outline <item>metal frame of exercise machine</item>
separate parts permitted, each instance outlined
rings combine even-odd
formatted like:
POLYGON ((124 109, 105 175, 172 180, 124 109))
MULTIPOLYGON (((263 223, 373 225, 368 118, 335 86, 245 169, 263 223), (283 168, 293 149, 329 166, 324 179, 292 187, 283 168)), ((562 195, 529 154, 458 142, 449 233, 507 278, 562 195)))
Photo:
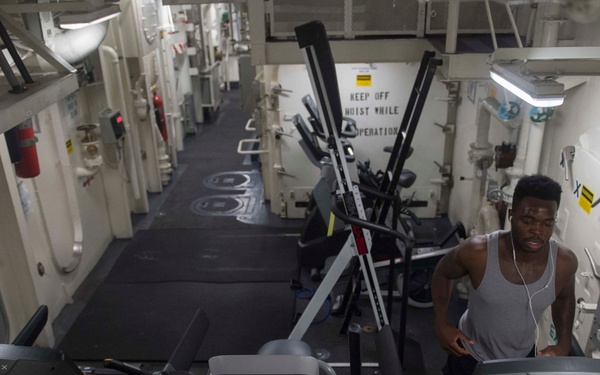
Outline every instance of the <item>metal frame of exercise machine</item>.
MULTIPOLYGON (((366 222, 366 217, 358 188, 353 186, 343 154, 343 148, 339 137, 342 121, 342 110, 334 61, 324 27, 319 21, 315 21, 296 27, 296 35, 305 60, 314 93, 319 105, 319 113, 327 139, 328 148, 338 184, 336 195, 342 199, 347 214, 352 217, 357 217, 366 222)), ((344 270, 349 261, 354 257, 358 258, 360 263, 379 330, 383 327, 389 325, 388 317, 381 304, 382 299, 376 277, 372 259, 370 255, 371 243, 371 233, 360 226, 352 224, 352 234, 347 240, 308 306, 296 324, 289 337, 291 339, 301 339, 344 270)))
MULTIPOLYGON (((425 51, 422 59, 392 151, 379 188, 382 195, 376 198, 372 210, 370 221, 380 226, 385 226, 390 207, 395 204, 392 222, 394 230, 402 208, 398 196, 395 200, 389 197, 394 197, 405 163, 411 150, 411 145, 436 69, 441 64, 441 60, 435 59, 435 52, 425 51)), ((410 274, 410 269, 414 244, 404 241, 404 247, 403 260, 404 266, 398 349, 400 361, 404 361, 404 340, 406 333, 407 310, 409 294, 410 274)), ((347 327, 360 292, 361 284, 360 280, 359 267, 355 264, 352 274, 353 276, 344 295, 342 308, 346 308, 346 314, 342 329, 342 333, 347 327)), ((395 263, 393 255, 389 262, 387 313, 391 315, 391 310, 393 291, 393 269, 395 263)), ((376 231, 374 235, 374 241, 377 241, 382 231, 376 231)))
MULTIPOLYGON (((309 74, 314 93, 319 104, 320 118, 326 133, 328 147, 338 183, 338 188, 334 197, 343 202, 344 210, 337 210, 337 200, 332 203, 332 211, 350 224, 352 232, 315 294, 290 335, 289 339, 301 339, 349 262, 354 259, 358 261, 353 269, 361 271, 377 321, 377 325, 379 330, 389 325, 387 314, 382 305, 382 299, 370 251, 372 243, 370 229, 377 233, 389 233, 404 243, 405 276, 409 274, 412 240, 407 236, 383 225, 393 198, 393 192, 398 181, 406 158, 410 149, 410 144, 434 74, 440 61, 433 58, 434 52, 426 52, 423 59, 396 142, 380 190, 382 194, 376 200, 376 206, 369 222, 366 217, 358 188, 352 184, 345 161, 341 154, 342 147, 339 136, 343 119, 335 66, 324 27, 320 22, 315 21, 296 27, 296 34, 309 74)), ((404 288, 400 332, 399 359, 403 361, 404 342, 408 293, 408 282, 404 282, 404 288)))

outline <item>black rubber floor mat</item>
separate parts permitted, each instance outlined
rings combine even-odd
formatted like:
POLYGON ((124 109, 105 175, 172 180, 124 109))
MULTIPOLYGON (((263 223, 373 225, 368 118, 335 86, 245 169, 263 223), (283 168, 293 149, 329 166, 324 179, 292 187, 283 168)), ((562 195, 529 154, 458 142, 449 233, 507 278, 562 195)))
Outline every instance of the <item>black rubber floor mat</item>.
POLYGON ((288 281, 299 276, 296 256, 297 232, 291 229, 255 227, 251 229, 229 229, 225 230, 203 229, 163 229, 139 231, 124 250, 114 266, 106 281, 112 283, 168 282, 175 281, 216 282, 222 283, 245 282, 288 281))
POLYGON ((209 320, 208 332, 197 356, 196 361, 204 361, 215 355, 255 354, 262 345, 268 341, 287 337, 291 331, 294 305, 294 293, 289 287, 289 283, 261 283, 217 284, 178 282, 172 283, 128 284, 103 284, 81 313, 58 347, 76 361, 92 361, 112 358, 129 361, 167 361, 197 309, 201 308, 206 312, 209 320))

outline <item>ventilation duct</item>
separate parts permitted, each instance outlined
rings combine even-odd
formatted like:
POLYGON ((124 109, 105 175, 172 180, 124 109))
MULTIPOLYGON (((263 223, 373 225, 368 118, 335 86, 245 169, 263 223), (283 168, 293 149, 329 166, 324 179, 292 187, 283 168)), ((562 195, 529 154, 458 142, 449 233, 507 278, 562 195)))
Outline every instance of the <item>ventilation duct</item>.
POLYGON ((77 30, 66 30, 54 36, 54 51, 69 63, 72 64, 80 61, 98 49, 105 37, 108 30, 109 22, 107 21, 102 23, 88 26, 77 30))

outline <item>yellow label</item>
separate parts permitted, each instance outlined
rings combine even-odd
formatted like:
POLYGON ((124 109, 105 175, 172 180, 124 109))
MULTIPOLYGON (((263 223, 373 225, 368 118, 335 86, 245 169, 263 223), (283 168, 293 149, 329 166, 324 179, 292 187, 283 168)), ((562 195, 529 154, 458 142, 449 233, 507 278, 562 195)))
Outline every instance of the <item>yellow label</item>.
POLYGON ((73 147, 71 139, 68 139, 66 142, 66 146, 68 153, 68 154, 72 153, 73 149, 73 147))
POLYGON ((357 75, 356 78, 356 85, 359 86, 371 86, 372 79, 371 81, 372 76, 370 74, 368 75, 357 75))
POLYGON ((580 197, 579 202, 579 206, 589 215, 592 207, 591 207, 593 200, 594 195, 592 191, 584 185, 582 185, 582 188, 580 197))
POLYGON ((497 89, 495 85, 493 84, 491 84, 489 85, 488 96, 495 98, 497 97, 497 89))

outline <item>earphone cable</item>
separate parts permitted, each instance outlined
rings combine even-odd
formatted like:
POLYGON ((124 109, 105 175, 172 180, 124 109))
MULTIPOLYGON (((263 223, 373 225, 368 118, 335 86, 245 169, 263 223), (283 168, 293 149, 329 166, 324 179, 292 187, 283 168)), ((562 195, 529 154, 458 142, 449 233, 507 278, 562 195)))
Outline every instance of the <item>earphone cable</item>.
POLYGON ((545 289, 549 286, 554 276, 554 271, 555 267, 552 252, 550 245, 548 249, 552 268, 548 283, 543 287, 532 295, 531 295, 523 276, 520 271, 517 265, 516 260, 516 255, 513 237, 511 232, 511 241, 513 257, 513 261, 515 268, 521 279, 525 288, 528 299, 529 310, 533 319, 536 329, 536 338, 534 344, 534 356, 538 357, 537 356, 537 343, 539 339, 539 327, 533 311, 532 302, 532 298, 539 293, 545 289))

